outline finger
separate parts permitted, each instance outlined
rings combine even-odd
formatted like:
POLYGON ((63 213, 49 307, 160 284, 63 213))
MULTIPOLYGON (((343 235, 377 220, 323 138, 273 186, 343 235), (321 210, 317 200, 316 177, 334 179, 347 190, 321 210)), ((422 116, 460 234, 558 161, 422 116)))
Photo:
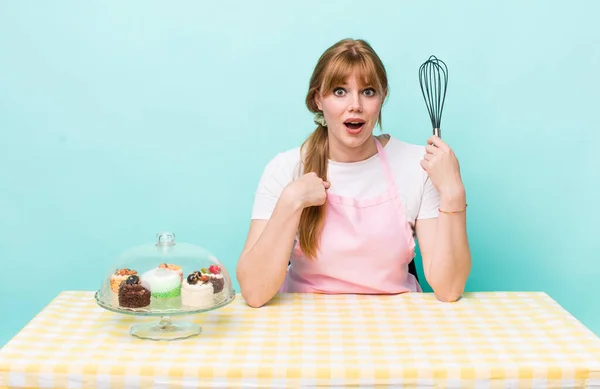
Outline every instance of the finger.
POLYGON ((435 155, 433 154, 425 154, 423 158, 426 161, 430 161, 428 162, 432 161, 435 157, 435 155))
POLYGON ((429 144, 425 147, 427 155, 428 154, 435 154, 439 152, 439 148, 436 147, 436 146, 429 144))
POLYGON ((331 184, 327 181, 323 181, 323 185, 325 189, 326 189, 330 188, 331 184))
POLYGON ((429 166, 429 161, 428 161, 424 159, 423 158, 420 162, 421 167, 426 171, 428 170, 429 166))
POLYGON ((428 144, 432 144, 437 147, 441 149, 446 151, 450 149, 450 148, 447 143, 437 136, 433 135, 434 136, 429 137, 427 142, 428 144))

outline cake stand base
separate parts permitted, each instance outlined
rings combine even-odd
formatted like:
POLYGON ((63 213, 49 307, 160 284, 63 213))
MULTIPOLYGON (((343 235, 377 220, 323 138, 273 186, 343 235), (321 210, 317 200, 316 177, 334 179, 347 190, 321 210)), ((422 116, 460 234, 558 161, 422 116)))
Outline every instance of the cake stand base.
POLYGON ((174 323, 169 316, 162 316, 160 322, 138 324, 131 327, 130 334, 141 339, 145 339, 163 341, 168 341, 188 338, 199 335, 202 330, 199 325, 189 322, 178 322, 174 323))

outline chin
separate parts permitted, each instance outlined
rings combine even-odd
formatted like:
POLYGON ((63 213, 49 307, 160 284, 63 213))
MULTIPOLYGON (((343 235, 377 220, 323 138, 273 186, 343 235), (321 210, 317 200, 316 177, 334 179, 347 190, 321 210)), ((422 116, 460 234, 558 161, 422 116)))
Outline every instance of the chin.
POLYGON ((369 136, 362 136, 358 137, 356 136, 354 137, 345 137, 344 140, 343 140, 347 147, 354 148, 359 147, 365 144, 365 142, 371 137, 369 136))
POLYGON ((342 138, 343 138, 345 144, 357 146, 362 145, 366 141, 370 139, 373 133, 367 129, 363 129, 359 132, 349 132, 344 129, 342 138))

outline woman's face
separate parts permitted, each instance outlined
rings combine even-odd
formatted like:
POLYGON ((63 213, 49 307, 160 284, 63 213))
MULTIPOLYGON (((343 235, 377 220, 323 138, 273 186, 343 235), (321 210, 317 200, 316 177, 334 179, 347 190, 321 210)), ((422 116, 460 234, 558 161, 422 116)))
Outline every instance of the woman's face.
POLYGON ((369 157, 372 153, 374 146, 373 142, 368 142, 371 138, 373 129, 377 122, 385 95, 381 91, 377 91, 374 86, 360 86, 356 74, 352 73, 346 80, 344 84, 334 86, 332 90, 322 91, 316 95, 315 100, 318 108, 322 111, 327 124, 329 140, 329 153, 332 160, 342 162, 349 162, 358 161, 369 157))

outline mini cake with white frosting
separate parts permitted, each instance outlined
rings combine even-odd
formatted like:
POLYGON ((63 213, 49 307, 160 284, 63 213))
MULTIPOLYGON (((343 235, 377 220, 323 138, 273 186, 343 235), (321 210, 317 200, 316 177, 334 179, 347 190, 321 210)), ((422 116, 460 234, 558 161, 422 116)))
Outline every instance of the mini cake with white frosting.
POLYGON ((210 280, 209 276, 198 271, 188 274, 188 277, 183 281, 181 291, 181 304, 184 306, 194 308, 208 308, 213 306, 214 287, 210 280))

